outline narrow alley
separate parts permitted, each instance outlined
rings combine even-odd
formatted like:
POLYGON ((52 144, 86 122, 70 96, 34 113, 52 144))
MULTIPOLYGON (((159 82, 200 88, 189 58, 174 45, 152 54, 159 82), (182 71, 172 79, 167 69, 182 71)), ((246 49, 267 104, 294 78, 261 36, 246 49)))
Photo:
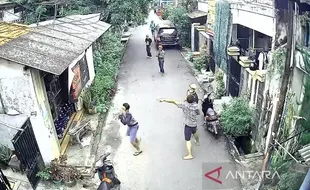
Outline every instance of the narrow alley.
MULTIPOLYGON (((203 171, 203 164, 231 162, 224 138, 216 140, 202 128, 202 116, 199 122, 200 146, 198 147, 193 145, 193 150, 194 160, 185 161, 181 158, 186 154, 182 120, 182 111, 175 106, 163 103, 159 103, 159 98, 170 98, 183 101, 189 84, 197 82, 188 67, 186 62, 181 55, 178 50, 171 48, 166 49, 165 69, 167 73, 164 77, 159 72, 158 64, 155 56, 156 50, 154 44, 152 51, 153 59, 147 59, 145 50, 144 39, 145 35, 149 33, 147 26, 138 27, 131 37, 123 61, 120 71, 119 78, 118 91, 115 97, 104 128, 102 140, 99 146, 98 155, 103 154, 107 149, 111 149, 113 157, 111 158, 115 164, 115 169, 118 176, 122 182, 121 189, 128 190, 158 190, 162 189, 177 190, 199 190, 203 189, 203 180, 207 180, 203 175, 209 171, 203 171), (140 126, 138 133, 138 137, 142 137, 142 147, 143 153, 136 157, 132 155, 133 150, 126 135, 126 126, 124 126, 116 119, 123 102, 128 102, 131 106, 131 112, 138 121, 140 126)), ((238 185, 230 189, 241 189, 238 185)))

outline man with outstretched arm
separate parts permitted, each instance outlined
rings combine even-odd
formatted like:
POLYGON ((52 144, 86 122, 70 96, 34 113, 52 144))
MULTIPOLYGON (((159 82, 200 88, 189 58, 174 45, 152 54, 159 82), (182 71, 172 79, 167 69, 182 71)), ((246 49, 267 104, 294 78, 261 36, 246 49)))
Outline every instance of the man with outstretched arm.
POLYGON ((195 141, 195 142, 199 147, 199 136, 197 130, 197 116, 200 115, 198 104, 194 102, 194 96, 192 95, 188 95, 186 99, 183 103, 168 99, 161 99, 160 102, 172 103, 173 104, 177 105, 177 107, 182 109, 184 114, 184 126, 185 124, 184 130, 184 134, 186 143, 186 147, 188 154, 182 158, 185 160, 189 160, 194 158, 193 157, 191 149, 191 137, 193 134, 195 141))
POLYGON ((130 141, 133 147, 137 150, 133 155, 136 156, 140 155, 142 152, 140 148, 140 141, 142 140, 138 140, 137 135, 137 133, 139 128, 139 124, 129 111, 130 107, 131 106, 127 103, 124 103, 122 107, 121 113, 118 117, 123 125, 127 125, 128 126, 127 131, 127 136, 130 136, 130 141))

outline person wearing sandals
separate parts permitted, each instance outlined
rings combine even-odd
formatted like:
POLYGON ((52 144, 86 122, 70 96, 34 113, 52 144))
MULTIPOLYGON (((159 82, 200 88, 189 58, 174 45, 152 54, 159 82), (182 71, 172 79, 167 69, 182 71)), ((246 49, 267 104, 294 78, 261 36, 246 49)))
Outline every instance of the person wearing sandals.
POLYGON ((142 152, 140 148, 140 144, 141 138, 140 141, 137 137, 137 133, 139 128, 139 124, 129 111, 130 107, 131 106, 127 103, 124 103, 122 107, 122 112, 118 117, 123 125, 127 125, 128 126, 127 131, 127 136, 130 136, 130 141, 133 147, 137 150, 133 155, 136 156, 140 155, 142 152))
POLYGON ((194 96, 190 94, 190 95, 187 96, 186 101, 182 102, 174 101, 176 100, 166 99, 161 99, 160 102, 163 102, 175 104, 177 107, 182 109, 184 114, 184 134, 186 145, 186 147, 188 154, 182 158, 185 160, 189 160, 193 159, 192 151, 191 146, 192 148, 191 142, 191 138, 193 135, 196 145, 199 146, 199 136, 197 130, 197 116, 201 114, 200 113, 198 105, 194 100, 194 96))

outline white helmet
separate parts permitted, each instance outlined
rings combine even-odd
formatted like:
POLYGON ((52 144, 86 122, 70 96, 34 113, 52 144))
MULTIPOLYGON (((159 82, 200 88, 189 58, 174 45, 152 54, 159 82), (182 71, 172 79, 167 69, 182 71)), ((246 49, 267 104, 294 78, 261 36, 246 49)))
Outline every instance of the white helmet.
POLYGON ((191 84, 189 85, 190 89, 196 90, 197 89, 197 85, 195 84, 191 84))

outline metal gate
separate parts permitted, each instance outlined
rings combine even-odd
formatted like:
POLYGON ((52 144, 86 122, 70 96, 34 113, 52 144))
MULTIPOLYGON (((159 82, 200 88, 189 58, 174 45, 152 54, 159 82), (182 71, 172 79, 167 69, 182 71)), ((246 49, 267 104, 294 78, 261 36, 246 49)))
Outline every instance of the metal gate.
POLYGON ((198 29, 196 28, 194 28, 194 51, 197 52, 199 51, 199 34, 200 36, 198 29))
POLYGON ((229 67, 229 93, 232 97, 236 97, 239 96, 240 85, 240 81, 241 67, 240 65, 235 58, 231 57, 230 56, 229 67))
POLYGON ((208 38, 209 47, 210 57, 209 64, 210 70, 214 73, 215 73, 215 69, 216 67, 214 58, 213 45, 213 40, 209 39, 208 38))
POLYGON ((8 180, 4 174, 3 173, 1 169, 0 170, 0 189, 3 190, 12 190, 12 189, 8 180))
POLYGON ((40 178, 36 176, 37 173, 44 168, 44 163, 33 131, 31 123, 29 117, 28 120, 25 122, 21 128, 22 130, 18 131, 12 140, 13 145, 16 152, 16 155, 20 161, 22 166, 22 169, 26 172, 28 180, 33 188, 35 190, 39 182, 40 178))

